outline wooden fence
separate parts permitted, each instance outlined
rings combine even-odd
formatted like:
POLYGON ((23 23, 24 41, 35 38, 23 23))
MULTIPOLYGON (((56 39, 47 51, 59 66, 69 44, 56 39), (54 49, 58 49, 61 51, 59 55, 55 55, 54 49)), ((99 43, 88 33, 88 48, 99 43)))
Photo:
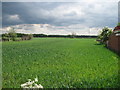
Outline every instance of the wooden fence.
POLYGON ((120 35, 116 35, 116 33, 112 33, 112 36, 111 34, 108 41, 108 45, 107 45, 109 49, 110 49, 116 52, 120 55, 120 35))

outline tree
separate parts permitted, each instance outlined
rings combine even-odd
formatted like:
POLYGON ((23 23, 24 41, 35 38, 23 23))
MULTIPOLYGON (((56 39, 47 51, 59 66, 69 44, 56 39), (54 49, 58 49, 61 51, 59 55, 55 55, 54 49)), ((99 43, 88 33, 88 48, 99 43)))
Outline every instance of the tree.
POLYGON ((28 34, 28 38, 29 36, 28 40, 30 40, 34 37, 33 36, 32 34, 28 34))
POLYGON ((10 39, 9 40, 9 36, 6 32, 5 34, 2 34, 2 40, 5 41, 9 41, 10 39))
POLYGON ((116 25, 119 26, 120 26, 120 22, 116 25))
POLYGON ((34 37, 33 36, 32 34, 26 34, 22 36, 21 39, 24 40, 30 40, 34 37))
POLYGON ((104 27, 101 32, 99 36, 98 34, 97 41, 98 41, 103 44, 105 44, 112 32, 112 29, 107 28, 109 27, 104 27))
POLYGON ((75 32, 72 32, 70 36, 70 38, 75 38, 76 34, 75 32))
POLYGON ((15 32, 14 28, 11 28, 8 32, 9 39, 15 41, 15 40, 17 36, 16 32, 15 32))

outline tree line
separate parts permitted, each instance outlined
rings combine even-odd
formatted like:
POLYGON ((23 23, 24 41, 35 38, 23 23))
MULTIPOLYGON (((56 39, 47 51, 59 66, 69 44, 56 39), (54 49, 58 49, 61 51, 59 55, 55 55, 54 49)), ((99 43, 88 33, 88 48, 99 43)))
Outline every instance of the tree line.
POLYGON ((2 34, 2 41, 17 41, 26 40, 30 40, 34 37, 38 38, 41 37, 53 37, 60 38, 58 37, 67 38, 95 38, 98 36, 93 36, 81 35, 77 35, 74 33, 73 33, 70 35, 53 35, 39 34, 28 34, 20 33, 16 33, 14 28, 12 28, 6 33, 2 34))
MULTIPOLYGON (((99 35, 97 36, 93 36, 81 35, 77 35, 74 33, 73 33, 70 35, 53 35, 39 34, 31 34, 17 33, 15 32, 14 28, 12 28, 7 32, 9 33, 2 34, 2 41, 15 41, 26 40, 30 40, 34 37, 38 37, 36 38, 43 37, 56 37, 71 38, 97 38, 97 42, 98 41, 102 44, 106 44, 106 42, 111 34, 112 34, 112 29, 108 28, 109 27, 104 27, 101 31, 99 35)), ((120 23, 118 23, 118 26, 120 26, 120 23)))
POLYGON ((98 36, 93 36, 81 35, 52 35, 40 34, 33 34, 33 37, 57 37, 70 38, 96 38, 98 36))
POLYGON ((2 34, 2 41, 14 41, 27 40, 31 40, 33 36, 32 34, 20 34, 15 32, 14 28, 12 28, 7 32, 9 33, 2 34))
POLYGON ((8 33, 2 34, 2 40, 5 41, 12 41, 10 40, 14 41, 27 40, 31 40, 33 37, 38 38, 50 37, 61 38, 95 38, 98 36, 93 36, 79 35, 53 35, 39 34, 31 34, 17 33, 12 32, 8 33))

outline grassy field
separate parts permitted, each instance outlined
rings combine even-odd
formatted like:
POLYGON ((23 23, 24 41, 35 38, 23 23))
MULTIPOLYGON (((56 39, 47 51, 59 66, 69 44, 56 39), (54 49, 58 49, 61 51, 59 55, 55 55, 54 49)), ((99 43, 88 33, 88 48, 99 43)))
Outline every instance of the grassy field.
POLYGON ((71 88, 75 87, 80 88, 93 88, 107 87, 105 88, 112 87, 119 87, 118 80, 118 59, 119 57, 114 53, 107 49, 102 45, 97 45, 95 39, 85 39, 55 38, 35 38, 32 40, 28 41, 8 42, 3 42, 2 54, 3 60, 2 59, 3 65, 3 88, 19 88, 21 84, 25 83, 29 78, 34 79, 37 75, 40 84, 45 88, 71 88))

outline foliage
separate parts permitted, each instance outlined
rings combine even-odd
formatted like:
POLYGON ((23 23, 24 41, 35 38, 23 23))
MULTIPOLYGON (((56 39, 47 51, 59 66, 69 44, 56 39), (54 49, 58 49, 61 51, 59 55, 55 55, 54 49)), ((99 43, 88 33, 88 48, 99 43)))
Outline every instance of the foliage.
POLYGON ((9 38, 4 36, 3 38, 2 36, 2 40, 5 41, 9 41, 9 38))
POLYGON ((33 37, 47 37, 47 35, 45 34, 33 34, 33 37))
POLYGON ((23 41, 24 40, 30 40, 34 37, 33 36, 32 34, 26 34, 21 37, 23 41))
POLYGON ((109 37, 112 33, 112 29, 107 28, 109 27, 104 27, 101 32, 99 36, 98 34, 97 40, 101 42, 99 43, 105 44, 106 42, 109 38, 109 37))
POLYGON ((116 25, 119 26, 120 26, 120 22, 116 25))
POLYGON ((15 37, 15 41, 21 41, 21 38, 17 37, 16 39, 15 37))
POLYGON ((96 43, 95 39, 80 39, 76 38, 72 39, 68 38, 33 38, 32 40, 16 42, 3 42, 2 53, 3 51, 2 58, 2 68, 3 84, 3 88, 19 88, 21 84, 25 82, 28 78, 34 79, 37 75, 39 80, 38 83, 42 84, 45 88, 112 88, 119 87, 118 78, 118 69, 119 71, 118 62, 118 56, 114 53, 105 48, 104 49, 104 45, 95 45, 96 43))
POLYGON ((8 32, 9 33, 2 34, 2 40, 5 41, 11 41, 9 40, 15 41, 26 40, 30 40, 34 37, 33 36, 32 34, 28 34, 16 33, 14 29, 15 28, 11 28, 8 32), (22 38, 22 39, 21 40, 21 38, 22 38))
POLYGON ((72 32, 70 36, 70 38, 75 38, 76 37, 76 33, 74 32, 72 32))
POLYGON ((17 35, 14 29, 15 28, 9 28, 11 29, 7 32, 9 33, 2 34, 2 40, 5 41, 11 41, 9 40, 15 41, 15 40, 17 37, 17 35))
POLYGON ((28 36, 30 41, 33 37, 33 35, 32 34, 28 34, 28 36))
POLYGON ((10 39, 11 40, 15 41, 15 39, 17 36, 16 32, 15 32, 14 28, 11 28, 8 32, 8 36, 10 39))
POLYGON ((17 37, 21 37, 27 34, 22 33, 17 33, 17 37))
MULTIPOLYGON (((32 34, 34 38, 35 37, 56 37, 69 38, 72 36, 70 35, 51 35, 39 34, 32 34)), ((94 36, 93 34, 93 36, 81 35, 75 35, 75 38, 96 38, 98 36, 94 36)), ((26 36, 28 34, 20 33, 15 33, 17 34, 17 38, 18 37, 26 36)), ((2 38, 4 35, 6 34, 2 34, 2 38)))

